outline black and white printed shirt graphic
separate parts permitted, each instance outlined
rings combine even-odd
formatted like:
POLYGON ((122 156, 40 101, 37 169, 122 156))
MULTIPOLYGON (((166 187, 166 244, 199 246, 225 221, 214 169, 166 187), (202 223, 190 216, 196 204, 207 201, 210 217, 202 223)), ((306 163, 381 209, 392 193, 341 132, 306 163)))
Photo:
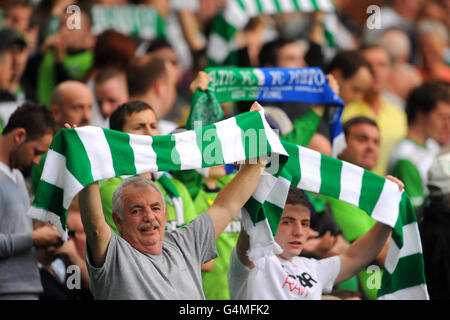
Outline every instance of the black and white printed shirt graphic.
POLYGON ((233 299, 264 300, 320 300, 323 292, 330 292, 340 269, 340 258, 337 256, 319 260, 300 257, 294 257, 291 262, 275 256, 267 257, 264 269, 248 269, 239 262, 236 254, 233 252, 230 265, 229 278, 230 297, 233 299))

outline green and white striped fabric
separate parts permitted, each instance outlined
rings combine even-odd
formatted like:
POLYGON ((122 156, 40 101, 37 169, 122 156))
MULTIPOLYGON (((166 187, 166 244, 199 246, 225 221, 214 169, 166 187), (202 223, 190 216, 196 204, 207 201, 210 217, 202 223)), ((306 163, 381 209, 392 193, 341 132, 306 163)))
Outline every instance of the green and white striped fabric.
POLYGON ((287 155, 275 133, 271 130, 261 111, 247 113, 204 127, 171 135, 154 137, 130 134, 96 127, 85 127, 73 129, 62 129, 55 136, 49 149, 33 203, 28 213, 31 217, 50 222, 56 226, 67 241, 66 222, 67 211, 72 200, 84 187, 96 181, 123 175, 131 175, 148 172, 173 171, 203 168, 228 163, 232 163, 257 157, 280 154, 281 164, 286 161, 287 155))
POLYGON ((93 5, 90 10, 93 22, 92 31, 94 35, 100 35, 104 30, 112 29, 124 34, 137 37, 141 39, 150 40, 160 37, 165 37, 166 32, 164 19, 160 16, 154 7, 145 5, 123 5, 117 6, 93 5))
POLYGON ((425 279, 422 249, 418 226, 414 211, 406 192, 400 192, 396 184, 382 177, 355 165, 319 153, 313 150, 282 141, 283 146, 289 155, 288 160, 279 175, 264 175, 254 194, 242 210, 241 222, 250 237, 250 248, 248 255, 257 268, 263 269, 265 264, 265 257, 283 252, 274 239, 282 213, 288 190, 290 186, 332 197, 354 205, 362 209, 375 220, 390 226, 393 228, 390 244, 385 264, 381 287, 378 294, 380 300, 415 299, 420 300, 429 299, 425 279))
MULTIPOLYGON (((207 54, 210 66, 236 66, 236 46, 234 37, 238 31, 244 28, 251 18, 264 14, 271 15, 279 13, 289 13, 298 11, 303 12, 309 12, 320 11, 328 13, 335 12, 336 8, 332 0, 228 0, 226 9, 215 17, 213 24, 212 31, 208 41, 207 54)), ((333 42, 333 35, 331 30, 325 30, 326 37, 329 42, 333 42)))
POLYGON ((284 141, 283 145, 290 157, 284 168, 291 177, 291 186, 332 197, 357 206, 366 212, 375 220, 390 226, 393 228, 390 244, 386 259, 381 288, 378 292, 379 299, 429 299, 426 286, 421 242, 415 212, 405 191, 399 192, 398 187, 395 183, 362 168, 354 165, 284 141))
POLYGON ((184 212, 184 207, 183 200, 178 191, 172 182, 169 177, 169 173, 165 172, 154 172, 153 175, 154 179, 159 182, 167 192, 167 197, 169 201, 175 209, 176 215, 176 227, 180 227, 185 225, 184 212))
POLYGON ((201 168, 271 155, 271 165, 266 169, 256 190, 242 210, 242 222, 250 237, 250 257, 258 267, 264 267, 264 257, 281 251, 274 238, 284 206, 289 186, 295 187, 333 197, 360 207, 374 219, 392 227, 392 236, 385 264, 385 270, 379 292, 380 299, 428 299, 420 238, 413 208, 405 192, 399 192, 396 184, 359 167, 299 146, 280 140, 271 129, 261 111, 245 113, 201 128, 172 135, 155 137, 135 135, 93 127, 61 130, 53 139, 44 167, 33 204, 28 213, 31 217, 52 222, 66 238, 66 220, 67 210, 74 196, 86 186, 96 181, 116 176, 147 172, 170 171, 201 168))

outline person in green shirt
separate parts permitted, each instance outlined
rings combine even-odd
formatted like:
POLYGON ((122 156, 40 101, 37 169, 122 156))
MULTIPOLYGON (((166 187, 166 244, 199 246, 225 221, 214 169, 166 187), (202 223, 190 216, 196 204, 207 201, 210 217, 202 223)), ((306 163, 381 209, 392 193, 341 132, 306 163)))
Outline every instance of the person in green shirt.
MULTIPOLYGON (((228 281, 226 276, 229 266, 231 250, 235 245, 238 238, 241 227, 240 221, 236 216, 228 225, 216 240, 216 245, 218 257, 208 264, 202 265, 202 281, 204 294, 207 300, 229 300, 228 281)), ((193 200, 197 215, 201 214, 210 208, 220 191, 228 182, 232 180, 235 174, 226 174, 225 165, 220 165, 209 168, 208 175, 202 176, 201 187, 197 188, 197 193, 194 195, 193 200)), ((193 169, 189 176, 195 175, 201 175, 193 169)))
POLYGON ((73 25, 74 19, 69 15, 63 15, 58 32, 46 38, 38 54, 39 55, 37 71, 37 83, 36 92, 38 101, 50 107, 52 93, 57 84, 66 80, 78 80, 82 81, 85 74, 91 67, 93 63, 93 49, 95 42, 95 38, 91 30, 92 21, 88 12, 81 10, 80 13, 79 26, 73 25))
MULTIPOLYGON (((378 163, 380 151, 380 133, 377 123, 370 118, 361 116, 351 119, 344 123, 343 128, 346 139, 347 147, 337 158, 359 166, 367 170, 373 170, 378 163)), ((361 209, 355 206, 339 200, 329 197, 324 197, 330 205, 335 219, 341 228, 346 240, 351 243, 363 236, 377 223, 361 209)), ((373 300, 377 299, 377 290, 378 292, 377 279, 381 280, 382 274, 382 269, 389 244, 388 240, 374 261, 379 267, 373 268, 364 268, 358 275, 361 286, 366 299, 373 300)))
POLYGON ((418 214, 428 193, 427 184, 427 172, 431 165, 434 158, 440 150, 441 145, 447 145, 450 140, 450 84, 442 81, 428 81, 413 90, 407 98, 406 111, 408 122, 408 135, 398 143, 393 149, 390 156, 388 169, 390 173, 403 181, 405 185, 405 190, 418 214))
MULTIPOLYGON (((194 205, 187 189, 182 183, 165 172, 161 173, 152 173, 148 172, 140 175, 153 180, 160 187, 166 201, 167 213, 167 223, 166 228, 170 231, 182 226, 186 225, 196 217, 194 205)), ((141 101, 131 101, 121 105, 111 114, 110 121, 110 129, 116 130, 132 134, 147 135, 154 136, 159 134, 156 115, 151 106, 141 101)), ((112 213, 112 196, 124 177, 116 177, 103 181, 100 185, 100 192, 104 216, 106 220, 114 232, 118 233, 118 229, 113 220, 112 213)))
POLYGON ((398 143, 391 153, 391 159, 392 163, 389 170, 390 174, 400 179, 404 182, 406 191, 417 214, 419 213, 423 205, 428 192, 426 187, 427 171, 434 157, 440 149, 439 145, 434 140, 429 140, 425 143, 421 144, 407 137, 398 143))

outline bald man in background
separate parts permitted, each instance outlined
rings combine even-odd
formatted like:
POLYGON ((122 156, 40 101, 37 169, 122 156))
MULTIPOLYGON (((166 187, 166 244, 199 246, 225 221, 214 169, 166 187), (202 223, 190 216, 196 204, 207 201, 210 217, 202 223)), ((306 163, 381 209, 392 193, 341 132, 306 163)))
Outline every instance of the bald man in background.
POLYGON ((92 107, 94 99, 92 94, 88 87, 84 83, 77 81, 69 80, 61 83, 56 87, 52 95, 50 110, 54 118, 58 130, 64 127, 64 123, 68 123, 71 125, 75 125, 79 127, 83 126, 90 125, 92 117, 92 107))
MULTIPOLYGON (((55 121, 55 131, 57 132, 64 127, 64 123, 79 127, 90 125, 92 117, 92 107, 94 99, 92 94, 88 87, 84 83, 73 80, 69 80, 61 83, 56 87, 52 94, 50 110, 55 121)), ((40 179, 47 153, 42 156, 40 163, 32 166, 31 177, 31 188, 34 194, 35 193, 40 179)))

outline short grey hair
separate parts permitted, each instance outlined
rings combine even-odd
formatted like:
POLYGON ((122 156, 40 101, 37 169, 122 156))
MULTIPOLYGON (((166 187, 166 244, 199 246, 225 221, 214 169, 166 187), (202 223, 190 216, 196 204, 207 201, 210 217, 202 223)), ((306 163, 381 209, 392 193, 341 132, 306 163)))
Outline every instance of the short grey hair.
POLYGON ((160 188, 151 180, 147 178, 140 176, 133 176, 125 179, 121 182, 115 191, 112 198, 112 212, 116 213, 121 221, 123 220, 124 214, 124 209, 122 199, 122 195, 125 189, 130 185, 141 187, 148 187, 150 191, 154 191, 159 193, 161 197, 162 201, 162 208, 164 212, 166 208, 165 202, 165 198, 160 188))

